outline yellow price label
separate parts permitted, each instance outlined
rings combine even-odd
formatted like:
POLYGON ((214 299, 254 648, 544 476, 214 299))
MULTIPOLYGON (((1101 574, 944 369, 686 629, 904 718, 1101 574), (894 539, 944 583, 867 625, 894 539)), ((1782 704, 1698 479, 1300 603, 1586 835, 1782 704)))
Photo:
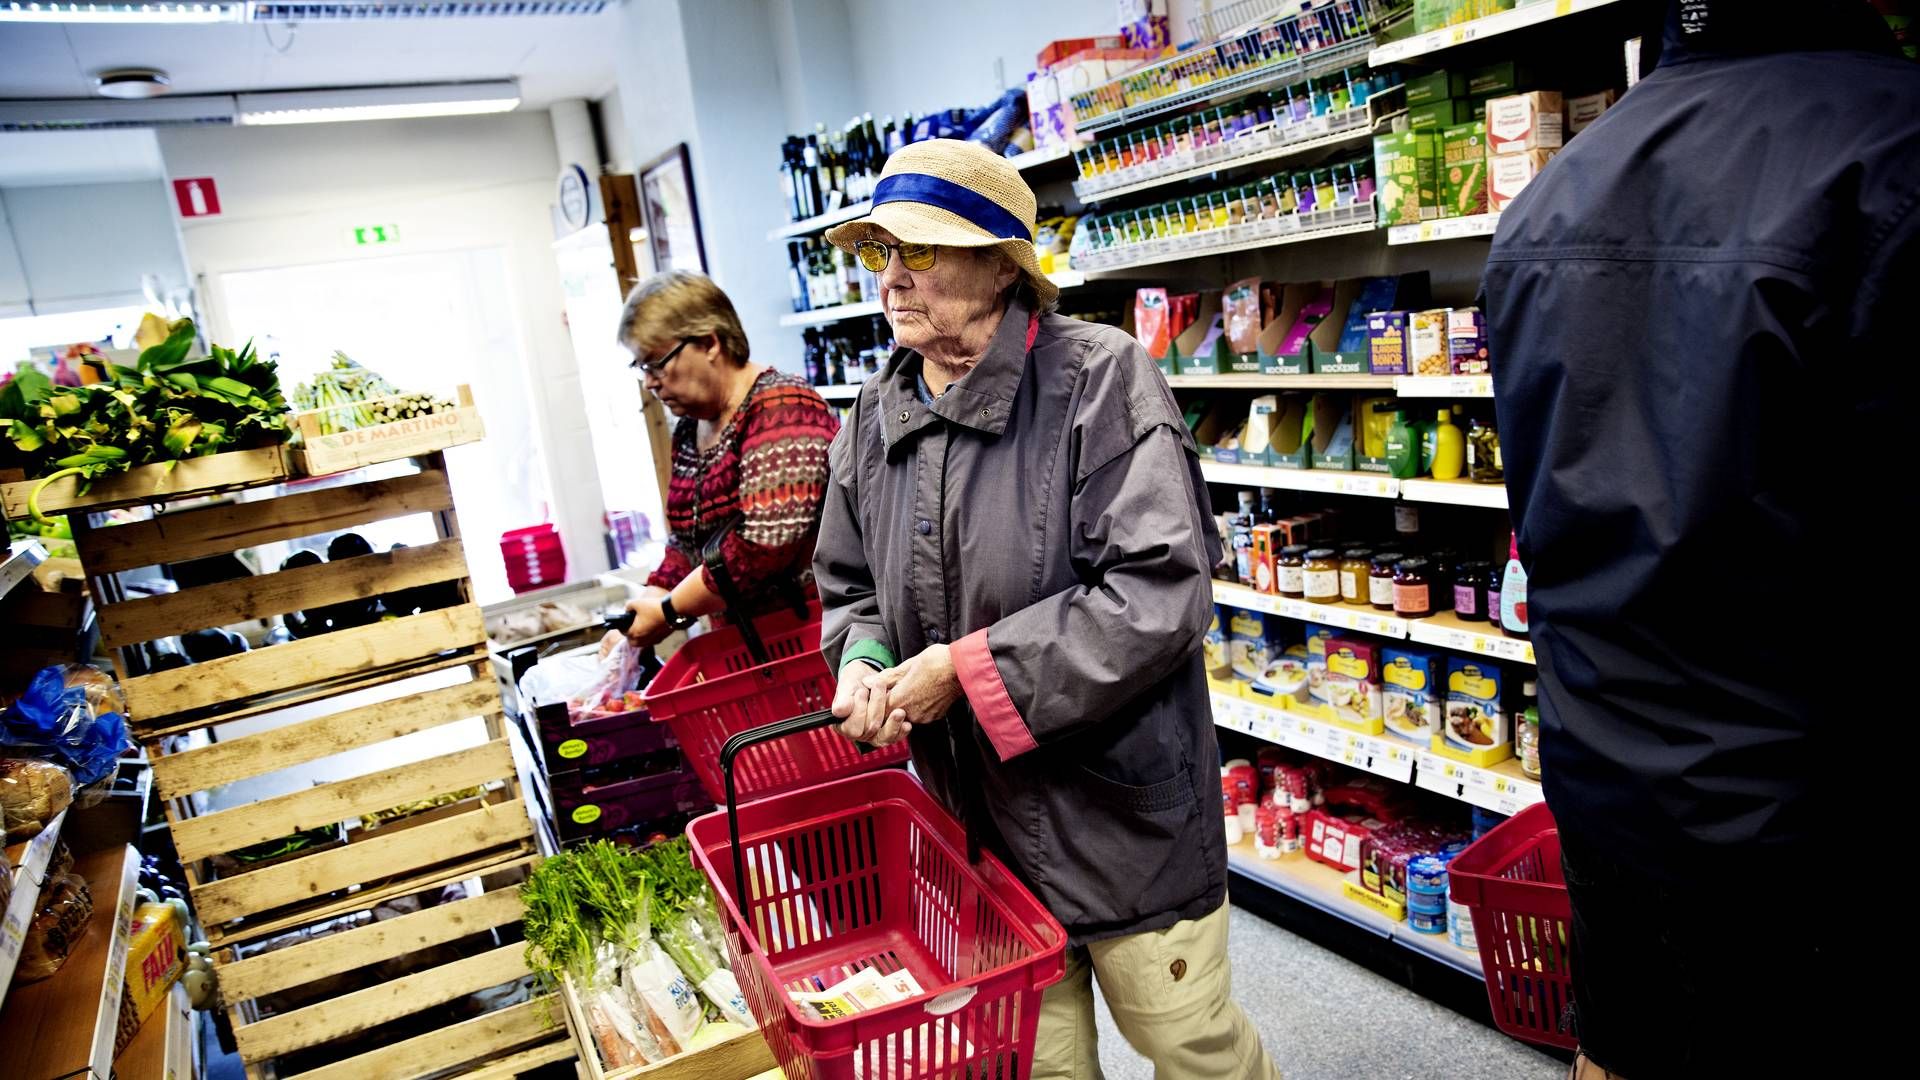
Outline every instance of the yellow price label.
POLYGON ((1574 5, 1572 0, 1557 0, 1555 12, 1556 16, 1565 16, 1571 13, 1574 5))
POLYGON ((1458 44, 1466 40, 1467 32, 1465 26, 1452 28, 1451 41, 1454 44, 1458 44))

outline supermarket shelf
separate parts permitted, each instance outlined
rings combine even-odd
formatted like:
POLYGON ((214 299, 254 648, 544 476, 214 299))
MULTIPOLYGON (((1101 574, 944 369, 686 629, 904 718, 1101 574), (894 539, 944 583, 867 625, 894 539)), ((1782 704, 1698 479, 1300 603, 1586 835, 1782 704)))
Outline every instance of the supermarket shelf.
POLYGON ((1211 482, 1332 494, 1341 494, 1393 499, 1398 494, 1401 482, 1385 474, 1338 470, 1295 469, 1201 461, 1202 477, 1211 482))
POLYGON ((17 1076, 110 1076, 122 994, 140 856, 131 846, 121 845, 78 856, 75 871, 88 883, 94 909, 88 928, 58 972, 45 980, 15 988, 0 1016, 0 1046, 7 1047, 7 1063, 17 1076))
POLYGON ((1565 16, 1609 5, 1613 0, 1541 0, 1532 4, 1382 45, 1370 51, 1367 58, 1370 65, 1375 67, 1429 54, 1489 37, 1525 28, 1565 16))
POLYGON ((1395 246, 1419 243, 1492 236, 1497 229, 1500 217, 1497 211, 1482 214, 1422 222, 1418 224, 1394 226, 1388 229, 1388 243, 1395 246))
POLYGON ((1087 275, 1083 272, 1077 270, 1066 269, 1055 271, 1046 275, 1061 291, 1086 285, 1087 275))
POLYGON ((1265 392, 1291 390, 1328 390, 1339 389, 1392 391, 1393 377, 1360 374, 1338 375, 1323 374, 1283 375, 1230 375, 1176 375, 1167 377, 1167 384, 1174 389, 1211 389, 1265 392))
POLYGON ((1018 170, 1023 172, 1052 164, 1070 158, 1078 147, 1074 145, 1062 144, 1048 148, 1032 150, 1011 157, 1007 160, 1018 170))
POLYGON ((1399 481, 1400 496, 1410 501, 1477 507, 1506 509, 1510 505, 1504 484, 1484 484, 1465 479, 1442 480, 1414 478, 1399 481))
POLYGON ((1323 228, 1262 237, 1200 248, 1186 248, 1167 251, 1122 263, 1084 268, 1089 276, 1116 274, 1143 267, 1237 253, 1243 251, 1277 247, 1326 239, 1341 236, 1376 232, 1377 228, 1370 217, 1369 220, 1323 228))
POLYGON ((1311 718, 1242 698, 1216 692, 1211 695, 1215 724, 1259 739, 1369 772, 1402 783, 1411 783, 1420 747, 1390 736, 1362 734, 1319 719, 1311 718))
POLYGON ((23 946, 26 930, 38 905, 39 896, 54 847, 63 825, 66 811, 62 810, 36 837, 7 849, 8 858, 0 871, 13 873, 13 884, 8 905, 0 915, 0 1004, 4 1003, 23 946))
POLYGON ((48 554, 38 540, 24 539, 11 544, 3 562, 0 562, 0 598, 7 596, 14 588, 30 578, 34 569, 46 560, 48 554))
MULTIPOLYGON (((1363 106, 1345 112, 1358 114, 1359 125, 1271 147, 1263 150, 1218 159, 1131 183, 1108 188, 1083 190, 1076 184, 1076 193, 1084 202, 1096 203, 1209 176, 1228 169, 1285 159, 1370 138, 1371 130, 1365 122, 1367 109, 1363 106)), ((1324 128, 1330 125, 1331 117, 1314 117, 1306 122, 1324 128)))
POLYGON ((1490 398, 1494 396, 1491 375, 1469 375, 1465 376, 1396 376, 1393 380, 1393 391, 1400 397, 1459 399, 1461 398, 1490 398))
POLYGON ((1416 786, 1433 793, 1460 800, 1490 811, 1510 816, 1544 798, 1539 781, 1526 777, 1516 760, 1510 759, 1488 767, 1477 767, 1429 752, 1418 752, 1414 778, 1416 786))
POLYGON ((1406 924, 1347 899, 1344 889, 1349 879, 1357 880, 1357 874, 1350 875, 1312 860, 1299 853, 1274 860, 1262 859, 1256 853, 1250 839, 1229 848, 1229 868, 1235 873, 1334 917, 1427 956, 1476 979, 1483 977, 1477 952, 1453 947, 1445 935, 1415 934, 1406 924))
POLYGON ((1407 636, 1416 642, 1511 662, 1536 664, 1534 648, 1530 641, 1506 636, 1489 622, 1463 620, 1450 610, 1407 622, 1407 636))
MULTIPOLYGON (((1368 36, 1326 47, 1296 58, 1216 80, 1198 87, 1075 121, 1080 133, 1105 132, 1281 85, 1302 82, 1357 63, 1367 54, 1372 38, 1368 36)), ((1139 79, 1158 67, 1183 63, 1191 59, 1192 53, 1185 53, 1124 73, 1106 84, 1139 79)))
POLYGON ((862 387, 856 383, 851 385, 831 385, 814 387, 815 391, 824 399, 828 401, 850 401, 856 398, 862 387))
POLYGON ((805 236, 820 232, 832 226, 864 216, 870 210, 871 202, 861 201, 827 213, 793 222, 786 226, 771 231, 766 235, 769 241, 805 236))
POLYGON ((1228 606, 1289 617, 1383 637, 1404 639, 1410 634, 1407 620, 1371 608, 1354 605, 1326 605, 1260 592, 1243 586, 1215 580, 1213 587, 1215 601, 1228 606))
POLYGON ((824 325, 849 319, 882 314, 883 306, 879 300, 810 310, 784 315, 778 320, 781 326, 794 327, 824 325))

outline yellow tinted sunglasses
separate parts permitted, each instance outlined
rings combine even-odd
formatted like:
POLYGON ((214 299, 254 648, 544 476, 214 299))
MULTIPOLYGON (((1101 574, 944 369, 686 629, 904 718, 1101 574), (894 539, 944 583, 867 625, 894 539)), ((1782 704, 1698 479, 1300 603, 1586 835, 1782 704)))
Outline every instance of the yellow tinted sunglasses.
POLYGON ((854 250, 861 263, 868 271, 878 274, 886 269, 893 250, 898 250, 903 264, 909 271, 927 271, 934 266, 937 250, 935 246, 915 243, 905 243, 893 245, 870 239, 855 242, 854 250))

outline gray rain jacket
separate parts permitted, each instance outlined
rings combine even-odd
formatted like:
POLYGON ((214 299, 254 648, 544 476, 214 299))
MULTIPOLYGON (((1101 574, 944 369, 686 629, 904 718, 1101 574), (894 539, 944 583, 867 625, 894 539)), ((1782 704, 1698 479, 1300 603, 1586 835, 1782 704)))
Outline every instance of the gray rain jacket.
POLYGON ((1221 554, 1194 448, 1171 392, 1141 345, 1118 329, 1030 311, 1015 303, 977 366, 929 408, 915 392, 921 357, 900 349, 883 375, 868 382, 831 450, 832 476, 814 561, 825 616, 823 648, 834 667, 864 657, 886 666, 946 641, 966 695, 943 722, 915 729, 909 739, 916 768, 929 789, 966 822, 972 837, 1011 865, 1079 943, 1163 928, 1213 911, 1226 897, 1226 854, 1217 792, 1219 761, 1199 644, 1211 611, 1209 571, 1221 554))

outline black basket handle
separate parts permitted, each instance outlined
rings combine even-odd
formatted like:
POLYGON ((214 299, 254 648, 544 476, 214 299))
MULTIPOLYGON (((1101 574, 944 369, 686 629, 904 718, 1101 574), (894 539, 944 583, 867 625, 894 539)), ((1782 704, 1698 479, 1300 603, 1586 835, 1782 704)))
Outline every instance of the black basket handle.
MULTIPOLYGON (((720 750, 719 759, 723 774, 737 905, 744 915, 747 900, 745 866, 738 823, 734 763, 739 754, 753 746, 790 736, 801 734, 839 723, 840 719, 829 710, 820 710, 736 733, 727 739, 720 750)), ((861 744, 863 753, 870 748, 861 744)))

